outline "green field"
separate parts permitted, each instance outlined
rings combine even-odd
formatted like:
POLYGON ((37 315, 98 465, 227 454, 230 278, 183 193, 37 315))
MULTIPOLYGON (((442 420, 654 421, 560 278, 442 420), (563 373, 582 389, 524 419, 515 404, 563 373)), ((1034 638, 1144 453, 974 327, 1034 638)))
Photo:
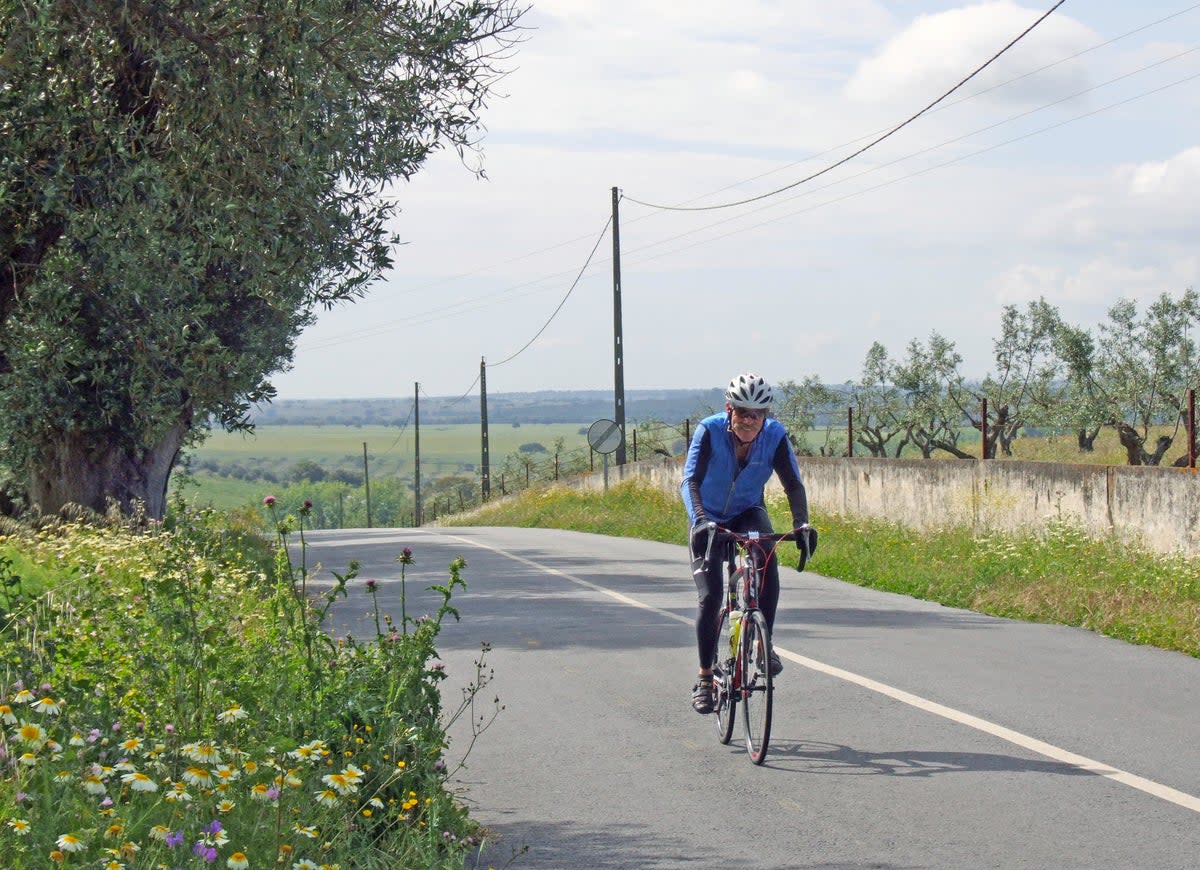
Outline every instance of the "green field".
MULTIPOLYGON (((315 463, 327 472, 344 471, 362 474, 364 467, 364 443, 366 447, 366 468, 371 481, 391 477, 412 480, 415 470, 417 433, 411 426, 403 430, 387 426, 259 426, 253 434, 213 432, 203 444, 188 453, 196 487, 186 491, 189 499, 226 509, 260 501, 271 485, 270 477, 287 481, 294 466, 303 460, 315 463)), ((420 430, 420 468, 423 484, 448 475, 477 477, 482 451, 480 426, 475 424, 422 426, 420 430)), ((556 443, 562 438, 562 451, 585 456, 590 453, 586 440, 587 424, 525 424, 489 426, 489 454, 493 479, 497 481, 506 457, 517 453, 522 445, 539 444, 547 451, 520 454, 539 464, 552 463, 556 443)))

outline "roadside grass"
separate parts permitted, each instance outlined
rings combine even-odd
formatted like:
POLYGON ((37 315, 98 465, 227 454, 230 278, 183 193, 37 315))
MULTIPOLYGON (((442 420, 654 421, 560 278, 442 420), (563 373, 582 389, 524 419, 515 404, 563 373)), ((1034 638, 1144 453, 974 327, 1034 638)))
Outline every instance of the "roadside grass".
MULTIPOLYGON (((836 515, 814 516, 820 534, 819 549, 810 567, 820 574, 857 584, 1007 618, 1081 627, 1136 644, 1151 645, 1200 657, 1200 560, 1159 554, 1106 539, 1091 539, 1065 519, 1058 518, 1026 534, 977 536, 969 529, 954 527, 918 532, 895 524, 836 515)), ((625 481, 604 492, 577 491, 564 487, 537 488, 440 521, 442 525, 529 526, 559 528, 683 544, 687 533, 686 518, 678 497, 639 481, 625 481)), ((769 504, 776 529, 791 523, 784 503, 769 504)), ((795 567, 799 558, 792 548, 780 549, 780 563, 795 567)))
MULTIPOLYGON (((462 868, 483 835, 448 785, 445 730, 465 714, 476 737, 494 717, 474 696, 491 680, 480 653, 473 683, 445 708, 439 691, 444 674, 435 641, 444 617, 457 615, 450 599, 464 584, 461 559, 451 563, 437 612, 415 618, 380 613, 373 580, 360 581, 352 561, 329 593, 313 595, 303 548, 304 514, 281 516, 270 503, 272 543, 261 527, 221 514, 182 514, 177 508, 161 528, 63 522, 28 528, 8 521, 0 530, 0 557, 15 577, 0 613, 0 759, 0 863, 7 870, 41 867, 118 867, 462 868), (337 639, 321 629, 325 614, 337 598, 351 594, 369 599, 377 632, 367 640, 337 639)), ((396 555, 401 568, 422 557, 404 548, 396 555)))

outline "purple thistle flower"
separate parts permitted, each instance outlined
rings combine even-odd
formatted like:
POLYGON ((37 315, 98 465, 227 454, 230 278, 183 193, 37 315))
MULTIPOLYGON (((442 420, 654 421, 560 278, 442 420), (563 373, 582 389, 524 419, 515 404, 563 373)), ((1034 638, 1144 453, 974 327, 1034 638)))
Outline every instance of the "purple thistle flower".
POLYGON ((268 495, 263 498, 263 504, 268 507, 274 506, 276 502, 276 497, 272 495, 268 495))

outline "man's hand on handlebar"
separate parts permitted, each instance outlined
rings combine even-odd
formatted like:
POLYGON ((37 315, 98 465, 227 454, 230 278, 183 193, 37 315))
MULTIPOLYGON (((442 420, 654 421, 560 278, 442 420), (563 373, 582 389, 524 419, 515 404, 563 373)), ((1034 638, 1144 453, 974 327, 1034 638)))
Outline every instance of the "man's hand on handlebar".
POLYGON ((801 559, 798 570, 803 570, 807 561, 816 552, 818 540, 818 533, 816 529, 807 523, 802 523, 796 527, 795 543, 801 554, 801 559))

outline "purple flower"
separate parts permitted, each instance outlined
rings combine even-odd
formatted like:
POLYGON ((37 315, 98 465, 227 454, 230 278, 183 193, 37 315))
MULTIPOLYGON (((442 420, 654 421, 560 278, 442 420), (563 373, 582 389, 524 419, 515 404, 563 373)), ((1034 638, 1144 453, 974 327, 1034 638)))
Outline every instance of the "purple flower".
POLYGON ((368 592, 374 593, 376 589, 377 583, 376 579, 366 579, 366 585, 368 592))
POLYGON ((173 848, 182 844, 185 838, 183 833, 183 831, 168 833, 164 840, 166 845, 173 848))
POLYGON ((410 547, 404 547, 397 561, 405 565, 413 563, 413 553, 410 547))
POLYGON ((15 801, 18 805, 29 799, 29 796, 26 792, 18 791, 15 796, 15 801))
POLYGON ((110 796, 106 795, 100 803, 101 808, 107 808, 113 806, 113 801, 110 796))
POLYGON ((268 495, 263 498, 263 504, 268 507, 274 506, 276 502, 276 497, 272 495, 268 495))
POLYGON ((222 829, 222 826, 220 822, 216 820, 214 820, 207 826, 206 830, 208 833, 213 834, 219 833, 222 829))
POLYGON ((111 727, 112 733, 119 733, 122 727, 120 722, 114 722, 111 727))
POLYGON ((165 732, 168 734, 174 734, 176 730, 174 725, 171 723, 167 723, 164 727, 165 732))
POLYGON ((303 503, 304 510, 311 510, 313 506, 313 501, 306 499, 303 503))
POLYGON ((277 800, 280 795, 280 789, 273 786, 267 789, 266 795, 267 799, 271 801, 277 800))

